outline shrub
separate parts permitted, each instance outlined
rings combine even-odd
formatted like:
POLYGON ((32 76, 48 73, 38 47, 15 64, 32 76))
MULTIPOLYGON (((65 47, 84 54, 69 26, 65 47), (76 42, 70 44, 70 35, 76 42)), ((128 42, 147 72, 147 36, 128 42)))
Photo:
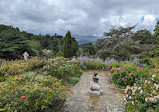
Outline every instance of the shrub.
POLYGON ((63 94, 63 88, 60 80, 51 76, 42 76, 28 75, 24 75, 22 76, 18 76, 10 77, 10 80, 3 82, 3 84, 4 85, 0 86, 0 110, 3 111, 8 111, 13 112, 17 111, 32 112, 34 111, 39 112, 49 111, 49 110, 57 108, 62 104, 65 99, 64 95, 63 94))
POLYGON ((43 60, 35 60, 31 59, 26 61, 25 60, 21 60, 9 61, 4 62, 1 66, 0 64, 0 76, 14 75, 18 75, 26 72, 32 70, 43 67, 45 65, 45 61, 43 60))
POLYGON ((85 65, 82 65, 83 70, 84 69, 91 70, 91 69, 98 70, 105 70, 107 67, 104 62, 98 62, 100 61, 94 62, 89 61, 87 62, 82 63, 85 65))
POLYGON ((156 75, 152 75, 152 77, 151 78, 147 78, 147 80, 140 79, 136 84, 135 82, 133 86, 130 86, 128 85, 125 90, 125 93, 127 93, 126 98, 126 100, 132 103, 134 107, 138 109, 138 111, 143 112, 153 112, 151 111, 155 112, 159 111, 159 92, 158 87, 159 89, 159 84, 157 83, 159 78, 156 78, 156 75))
POLYGON ((149 67, 145 66, 144 68, 140 67, 136 67, 135 64, 136 63, 131 62, 133 63, 120 63, 118 64, 116 63, 112 65, 111 64, 112 68, 110 70, 112 81, 116 84, 122 86, 132 85, 138 80, 142 77, 143 79, 147 79, 145 78, 149 77, 150 73, 149 67), (120 68, 119 66, 120 64, 120 68))
POLYGON ((51 75, 66 82, 68 82, 71 77, 74 77, 75 74, 80 74, 80 75, 82 74, 82 70, 80 68, 80 63, 77 61, 71 61, 65 58, 58 58, 54 59, 49 59, 46 66, 43 67, 40 72, 41 72, 45 75, 51 75))

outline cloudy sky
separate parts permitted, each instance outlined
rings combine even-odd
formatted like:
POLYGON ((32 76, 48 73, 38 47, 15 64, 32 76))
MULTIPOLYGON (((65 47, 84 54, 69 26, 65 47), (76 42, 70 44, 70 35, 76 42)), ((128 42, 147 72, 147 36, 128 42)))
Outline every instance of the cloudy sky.
POLYGON ((69 30, 70 30, 72 34, 81 35, 86 35, 103 36, 103 32, 107 32, 113 26, 122 26, 126 27, 127 26, 131 26, 137 24, 136 30, 141 29, 147 29, 153 31, 155 27, 156 21, 159 20, 159 9, 158 11, 159 4, 159 0, 0 0, 0 24, 11 25, 15 27, 19 27, 22 31, 24 30, 36 34, 53 34, 55 33, 63 35, 69 30))

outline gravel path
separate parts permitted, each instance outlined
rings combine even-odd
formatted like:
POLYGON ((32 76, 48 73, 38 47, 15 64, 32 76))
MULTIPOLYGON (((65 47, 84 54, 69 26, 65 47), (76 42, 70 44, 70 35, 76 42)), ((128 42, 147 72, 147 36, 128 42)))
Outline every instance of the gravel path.
POLYGON ((125 103, 126 103, 123 98, 125 94, 124 93, 124 92, 116 88, 115 87, 110 80, 110 77, 108 72, 102 71, 96 71, 100 77, 99 82, 101 88, 100 92, 101 90, 102 95, 100 96, 89 96, 90 87, 91 79, 91 75, 93 75, 95 71, 93 70, 87 70, 89 71, 85 71, 81 77, 80 81, 74 86, 70 86, 66 87, 67 91, 67 98, 65 103, 62 107, 61 111, 64 112, 125 112, 125 103))

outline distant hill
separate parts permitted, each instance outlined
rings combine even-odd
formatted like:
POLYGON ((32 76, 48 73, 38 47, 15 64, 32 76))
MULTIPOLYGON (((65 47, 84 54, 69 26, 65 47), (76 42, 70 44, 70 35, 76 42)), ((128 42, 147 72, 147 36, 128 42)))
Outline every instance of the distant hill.
POLYGON ((88 36, 76 35, 72 35, 72 37, 75 37, 78 42, 80 46, 87 43, 91 43, 96 44, 94 43, 98 40, 97 39, 105 38, 104 37, 92 36, 88 36))

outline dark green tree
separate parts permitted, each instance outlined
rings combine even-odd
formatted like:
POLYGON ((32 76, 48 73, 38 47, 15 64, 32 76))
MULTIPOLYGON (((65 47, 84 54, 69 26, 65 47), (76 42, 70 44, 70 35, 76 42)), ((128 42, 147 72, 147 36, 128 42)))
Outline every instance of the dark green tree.
POLYGON ((140 44, 155 44, 155 40, 157 39, 153 38, 153 37, 150 31, 149 31, 145 29, 143 30, 138 30, 137 33, 136 31, 132 37, 133 40, 135 41, 139 41, 140 44))
POLYGON ((72 45, 72 40, 70 31, 69 30, 66 34, 66 35, 64 39, 64 43, 63 48, 64 46, 63 50, 64 56, 66 58, 70 58, 71 57, 72 45))
POLYGON ((7 30, 3 30, 0 34, 0 58, 9 59, 14 59, 23 57, 23 53, 26 51, 30 54, 32 55, 33 51, 32 50, 29 46, 28 44, 28 40, 26 40, 22 34, 17 30, 13 29, 9 29, 7 30))
POLYGON ((92 44, 92 43, 88 43, 83 45, 83 50, 82 55, 87 55, 88 56, 95 55, 96 51, 95 50, 95 45, 92 44))
POLYGON ((71 57, 76 56, 77 56, 77 55, 79 48, 78 42, 77 42, 75 38, 72 38, 71 41, 72 41, 71 44, 72 42, 71 49, 71 57))
POLYGON ((157 23, 155 27, 154 32, 155 32, 153 36, 155 38, 159 38, 159 21, 157 21, 157 23))

